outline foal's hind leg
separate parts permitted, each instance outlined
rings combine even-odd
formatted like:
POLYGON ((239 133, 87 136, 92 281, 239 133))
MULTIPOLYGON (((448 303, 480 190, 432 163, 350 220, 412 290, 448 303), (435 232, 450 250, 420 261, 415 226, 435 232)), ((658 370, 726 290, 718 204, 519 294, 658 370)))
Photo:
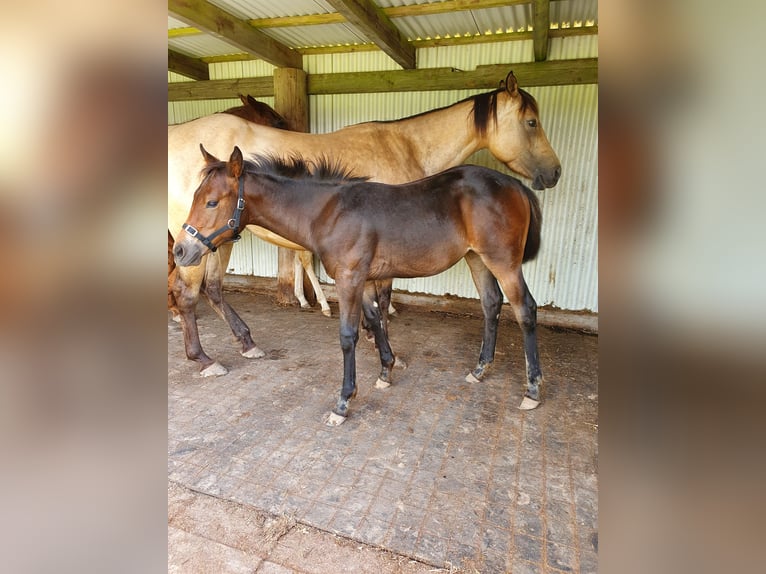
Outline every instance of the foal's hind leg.
POLYGON ((479 294, 484 317, 483 335, 479 360, 475 369, 468 374, 465 379, 468 382, 477 382, 482 379, 493 363, 496 347, 498 324, 503 302, 502 293, 495 277, 478 256, 473 252, 469 252, 465 258, 471 272, 472 277, 479 294))
POLYGON ((520 263, 515 270, 496 275, 512 307, 514 314, 523 334, 526 364, 527 384, 525 395, 519 407, 522 411, 536 408, 542 400, 542 394, 543 376, 540 368, 536 332, 536 303, 528 289, 522 274, 520 263))
POLYGON ((223 277, 231 252, 232 244, 225 244, 220 246, 217 252, 208 255, 202 292, 216 313, 226 320, 233 333, 242 346, 241 354, 248 358, 260 358, 266 354, 255 345, 248 327, 234 310, 223 298, 223 277))
POLYGON ((391 382, 391 372, 393 368, 395 360, 388 339, 382 304, 378 299, 378 294, 376 286, 373 282, 368 282, 365 286, 363 301, 363 311, 366 322, 374 334, 376 346, 378 348, 381 362, 381 373, 375 384, 375 388, 386 388, 390 386, 391 382))

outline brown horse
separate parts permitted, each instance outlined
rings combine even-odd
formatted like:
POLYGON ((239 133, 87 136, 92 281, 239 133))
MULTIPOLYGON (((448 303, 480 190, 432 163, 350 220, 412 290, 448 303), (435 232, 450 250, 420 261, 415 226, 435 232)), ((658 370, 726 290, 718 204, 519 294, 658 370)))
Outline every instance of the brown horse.
MULTIPOLYGON (((243 105, 230 108, 218 113, 224 113, 236 116, 253 123, 269 126, 279 129, 288 129, 287 122, 282 116, 266 104, 257 100, 250 95, 238 94, 243 105)), ((173 314, 175 319, 179 314, 173 290, 173 285, 176 280, 175 265, 172 253, 172 248, 174 241, 173 237, 168 230, 168 308, 173 314)))
POLYGON ((388 302, 379 299, 375 281, 435 275, 465 257, 480 296, 485 324, 479 362, 467 380, 480 381, 494 358, 498 321, 505 292, 523 333, 528 385, 520 409, 534 408, 540 404, 542 379, 536 343, 536 304, 523 279, 522 263, 536 257, 540 244, 541 215, 537 197, 517 179, 483 167, 464 165, 408 184, 388 185, 353 176, 321 159, 312 170, 300 157, 287 161, 257 156, 256 162, 245 162, 237 146, 226 163, 217 160, 200 145, 206 165, 181 237, 175 242, 174 255, 178 265, 197 265, 205 253, 236 237, 247 224, 257 224, 310 249, 320 257, 329 275, 335 279, 340 309, 340 341, 344 359, 343 385, 338 402, 326 422, 340 425, 348 414, 349 402, 356 392, 355 352, 361 313, 373 329, 382 367, 376 387, 389 387, 394 360, 382 311, 388 302))
MULTIPOLYGON (((532 181, 535 188, 553 187, 561 175, 560 163, 543 130, 536 100, 519 86, 511 72, 499 89, 473 96, 450 106, 396 121, 362 123, 324 134, 310 134, 279 130, 253 124, 228 115, 218 114, 168 128, 168 227, 175 238, 179 236, 205 165, 197 149, 201 141, 211 153, 222 156, 238 146, 250 153, 283 155, 296 154, 310 161, 325 155, 343 163, 349 170, 369 176, 371 180, 391 184, 410 182, 460 164, 474 152, 486 148, 512 171, 532 181)), ((241 353, 248 357, 261 357, 263 353, 254 343, 247 325, 222 298, 222 281, 231 252, 231 243, 222 245, 215 254, 205 254, 200 265, 180 267, 174 289, 179 309, 184 307, 182 323, 187 357, 200 363, 200 371, 203 376, 227 373, 226 369, 207 355, 202 348, 193 309, 201 291, 227 321, 242 347, 241 353)), ((305 248, 253 224, 247 228, 258 236, 270 232, 270 241, 297 249, 305 248)), ((391 280, 386 278, 380 286, 385 297, 390 298, 391 280)))

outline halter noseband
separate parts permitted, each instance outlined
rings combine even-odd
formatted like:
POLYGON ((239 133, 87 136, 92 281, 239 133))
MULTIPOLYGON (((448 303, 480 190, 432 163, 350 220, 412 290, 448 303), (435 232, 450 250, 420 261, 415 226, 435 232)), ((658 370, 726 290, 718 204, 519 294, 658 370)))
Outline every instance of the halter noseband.
POLYGON ((208 236, 204 236, 195 228, 187 223, 183 224, 182 229, 186 231, 189 235, 199 240, 212 252, 216 252, 217 247, 213 245, 212 240, 221 234, 229 230, 235 231, 230 241, 239 241, 240 235, 237 231, 239 228, 242 212, 245 206, 244 195, 244 173, 238 178, 238 189, 237 204, 232 218, 228 220, 226 225, 221 227, 208 236))

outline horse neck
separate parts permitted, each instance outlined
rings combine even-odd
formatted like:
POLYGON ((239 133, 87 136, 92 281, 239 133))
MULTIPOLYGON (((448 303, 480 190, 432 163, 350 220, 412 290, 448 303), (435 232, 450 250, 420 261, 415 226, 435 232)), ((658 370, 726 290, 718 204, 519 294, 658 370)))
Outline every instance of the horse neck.
POLYGON ((310 180, 283 178, 272 179, 266 176, 257 176, 250 174, 245 184, 245 195, 247 208, 243 218, 243 223, 261 226, 291 241, 311 250, 314 246, 310 231, 312 222, 321 208, 335 192, 333 186, 325 186, 310 180))
POLYGON ((472 154, 486 146, 486 142, 479 135, 474 127, 472 117, 473 101, 463 101, 451 106, 394 122, 399 134, 410 142, 410 148, 414 157, 421 167, 425 175, 431 175, 462 163, 472 154))

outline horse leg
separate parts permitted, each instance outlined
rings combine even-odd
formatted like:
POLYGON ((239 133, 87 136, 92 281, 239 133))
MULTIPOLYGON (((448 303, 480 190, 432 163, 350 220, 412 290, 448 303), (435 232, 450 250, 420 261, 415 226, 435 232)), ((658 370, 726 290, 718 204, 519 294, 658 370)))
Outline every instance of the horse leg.
POLYGON ((523 334, 526 364, 527 384, 525 395, 519 407, 522 410, 530 410, 536 408, 542 400, 542 394, 543 377, 540 366, 536 333, 536 314, 537 306, 525 282, 520 265, 516 269, 497 276, 513 310, 514 314, 523 334))
MULTIPOLYGON (((322 310, 323 315, 330 318, 332 315, 331 310, 320 284, 313 267, 313 254, 309 251, 296 251, 296 259, 305 271, 311 283, 318 301, 322 310)), ((297 279, 299 272, 298 264, 296 264, 296 297, 298 297, 297 290, 297 279)), ((301 296, 303 296, 303 280, 301 275, 301 296)))
POLYGON ((168 310, 171 311, 173 320, 180 323, 180 317, 178 308, 176 304, 176 300, 173 291, 173 287, 176 277, 176 267, 174 257, 172 250, 174 245, 174 239, 168 230, 168 310))
POLYGON ((195 310, 203 277, 205 260, 197 267, 175 267, 175 277, 173 285, 173 292, 178 310, 184 338, 185 351, 188 359, 200 362, 200 375, 205 376, 221 375, 226 374, 227 369, 209 357, 202 348, 199 335, 195 310))
MULTIPOLYGON (((380 280, 375 282, 376 288, 376 300, 380 303, 379 311, 382 318, 385 331, 387 336, 389 310, 393 280, 380 280)), ((362 326, 366 332, 366 340, 370 342, 375 342, 375 336, 372 326, 367 322, 367 318, 364 314, 362 317, 362 326)))
MULTIPOLYGON (((388 337, 389 315, 390 315, 392 290, 393 279, 389 279, 376 282, 379 310, 381 316, 381 320, 383 328, 387 341, 389 341, 388 337)), ((408 366, 407 362, 399 355, 395 355, 395 361, 394 366, 405 370, 408 366)))
POLYGON ((484 324, 482 342, 479 360, 476 368, 465 377, 466 382, 477 382, 482 379, 494 360, 496 345, 498 324, 503 302, 502 293, 495 277, 477 255, 473 252, 469 252, 465 258, 480 297, 484 318, 484 324))
POLYGON ((300 258, 300 251, 294 251, 294 294, 300 304, 301 308, 306 309, 311 308, 305 296, 303 279, 302 262, 300 258))
POLYGON ((356 394, 356 376, 355 351, 359 333, 359 327, 364 288, 364 278, 339 276, 336 279, 336 286, 340 307, 340 343, 344 361, 344 367, 343 382, 340 396, 335 407, 325 420, 326 424, 330 426, 336 426, 342 424, 348 416, 349 402, 356 394))
POLYGON ((363 311, 366 322, 372 330, 375 338, 376 347, 378 348, 381 362, 381 373, 375 384, 375 388, 388 388, 391 384, 391 373, 395 360, 389 342, 385 325, 385 319, 382 312, 383 308, 378 299, 378 292, 374 282, 368 282, 365 287, 363 299, 363 311))
POLYGON ((220 246, 217 252, 208 255, 204 280, 202 288, 202 293, 216 313, 227 322, 234 335, 242 346, 241 355, 247 358, 260 358, 266 354, 257 347, 252 338, 249 328, 229 304, 223 299, 223 276, 230 257, 233 245, 228 243, 220 246))

